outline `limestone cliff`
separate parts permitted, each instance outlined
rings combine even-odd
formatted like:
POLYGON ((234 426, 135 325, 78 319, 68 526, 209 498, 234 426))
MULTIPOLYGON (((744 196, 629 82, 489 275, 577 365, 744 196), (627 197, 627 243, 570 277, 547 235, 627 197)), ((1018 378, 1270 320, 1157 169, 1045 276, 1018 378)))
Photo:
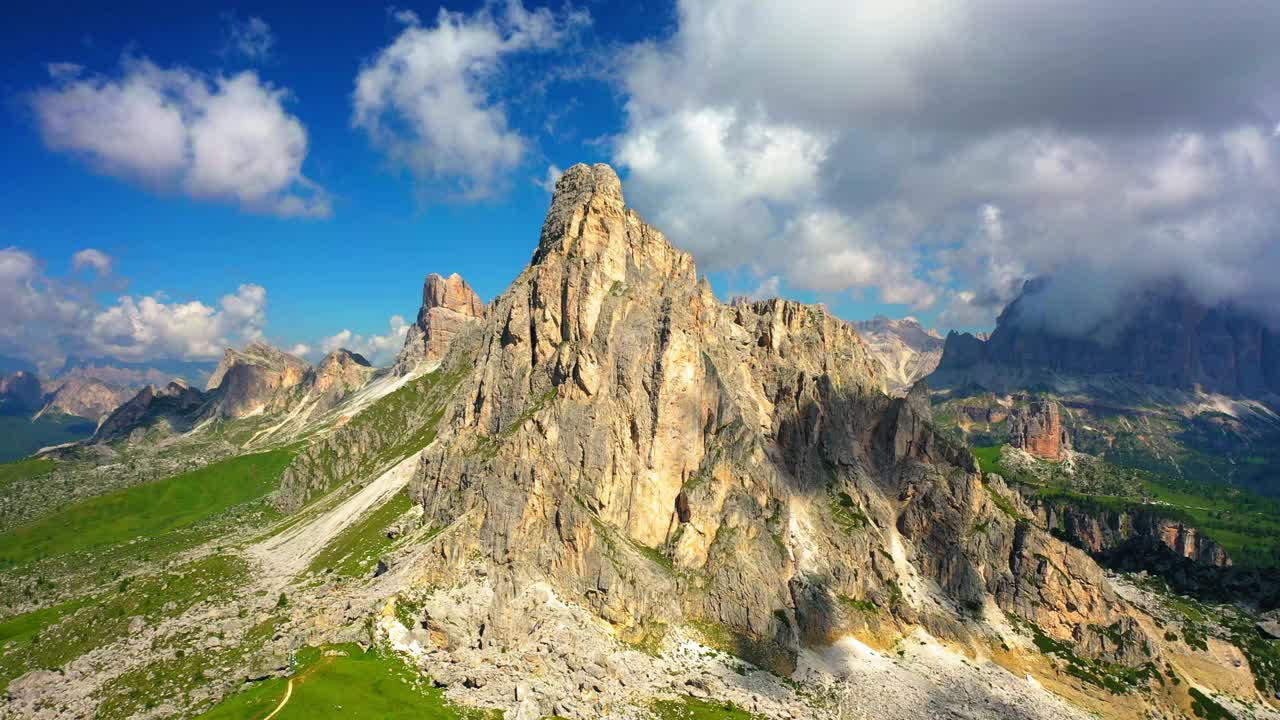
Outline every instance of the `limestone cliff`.
POLYGON ((913 317, 891 319, 884 316, 877 316, 869 321, 855 322, 854 326, 867 344, 873 355, 879 359, 884 366, 886 380, 890 390, 896 393, 904 393, 918 380, 927 376, 935 370, 941 358, 945 341, 936 331, 926 329, 913 317))
POLYGON ((1203 566, 1228 567, 1233 563, 1225 548, 1195 527, 1183 521, 1171 518, 1158 506, 1142 509, 1123 510, 1085 503, 1062 500, 1049 501, 1037 497, 1033 488, 1016 486, 1028 515, 1040 525, 1095 556, 1101 556, 1119 549, 1143 550, 1156 549, 1169 552, 1203 566))
POLYGON ((1042 398, 1033 398, 1025 410, 1019 409, 1012 414, 1009 429, 1009 444, 1016 448, 1020 448, 1040 458, 1057 461, 1065 458, 1070 454, 1071 440, 1069 431, 1062 422, 1060 406, 1055 400, 1042 398))
POLYGON ((46 397, 38 415, 58 412, 99 421, 104 418, 130 397, 130 392, 126 389, 108 384, 88 376, 72 375, 58 381, 55 388, 46 397))
POLYGON ((208 415, 228 418, 237 418, 271 409, 282 409, 291 401, 290 391, 303 382, 311 368, 307 362, 263 342, 252 342, 240 351, 228 347, 221 362, 210 378, 206 389, 214 394, 213 403, 207 410, 208 415))
POLYGON ((407 332, 404 346, 395 365, 403 372, 411 371, 416 365, 437 363, 447 351, 451 340, 465 324, 483 316, 485 309, 484 303, 461 276, 455 273, 446 278, 436 273, 429 274, 424 283, 422 304, 415 323, 407 332))
POLYGON ((455 367, 466 367, 418 469, 413 491, 430 523, 452 529, 441 538, 443 558, 486 557, 507 588, 545 579, 628 634, 644 634, 654 623, 689 620, 726 629, 744 655, 785 672, 802 644, 820 644, 869 621, 861 608, 961 639, 979 631, 965 621, 993 602, 1090 654, 1135 663, 1148 651, 1130 610, 1088 555, 1001 511, 983 486, 971 454, 933 431, 927 388, 921 383, 902 399, 887 398, 879 365, 853 327, 818 308, 781 300, 723 305, 697 276, 693 260, 625 205, 619 179, 610 167, 577 165, 560 179, 531 264, 491 306, 475 330, 457 335, 448 353, 455 367), (1118 647, 1097 630, 1118 624, 1134 642, 1118 647))

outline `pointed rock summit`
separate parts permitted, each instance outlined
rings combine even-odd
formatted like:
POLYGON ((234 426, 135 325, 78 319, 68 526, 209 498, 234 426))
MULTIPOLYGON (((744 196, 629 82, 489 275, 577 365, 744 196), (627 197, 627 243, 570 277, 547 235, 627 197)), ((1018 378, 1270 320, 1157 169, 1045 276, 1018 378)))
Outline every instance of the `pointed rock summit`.
POLYGON ((227 418, 238 418, 282 404, 286 401, 285 392, 302 383, 311 367, 309 363, 264 342, 254 340, 241 351, 228 348, 218 367, 210 378, 207 389, 217 394, 211 414, 227 418))
POLYGON ((1022 449, 1038 457, 1051 460, 1061 460, 1070 454, 1071 447, 1070 432, 1062 422, 1060 406, 1055 400, 1043 398, 1037 398, 1032 400, 1026 411, 1016 411, 1010 419, 1009 444, 1022 449))
POLYGON ((485 304, 469 285, 459 274, 455 273, 446 278, 436 273, 429 274, 424 283, 422 304, 415 323, 407 332, 404 346, 397 360, 396 366, 404 372, 424 363, 437 364, 447 351, 451 340, 463 325, 484 316, 485 304))
POLYGON ((307 397, 315 399, 316 406, 313 411, 325 411, 335 406, 348 395, 364 386, 376 372, 367 359, 344 348, 340 348, 331 352, 322 359, 317 366, 309 370, 303 382, 307 397))
MULTIPOLYGON (((623 638, 643 638, 647 628, 691 620, 723 629, 755 662, 783 673, 793 670, 800 648, 828 643, 868 622, 849 600, 959 640, 967 632, 938 614, 943 607, 981 607, 988 602, 1037 623, 1053 638, 1077 639, 1117 662, 1132 662, 1142 653, 1141 632, 1097 565, 1081 552, 1001 511, 982 484, 972 456, 934 430, 924 383, 903 399, 886 397, 881 368, 852 325, 817 307, 781 299, 725 305, 698 278, 693 260, 625 204, 619 179, 609 166, 576 165, 560 178, 531 263, 478 321, 454 335, 440 368, 455 385, 418 465, 411 491, 432 527, 444 527, 439 558, 486 558, 498 588, 519 588, 541 581, 610 622, 623 638), (1094 630, 1115 625, 1140 640, 1132 647, 1104 647, 1094 630), (1043 583, 1045 562, 1072 574, 1069 586, 1043 583)), ((340 449, 322 444, 307 454, 319 459, 340 449)))

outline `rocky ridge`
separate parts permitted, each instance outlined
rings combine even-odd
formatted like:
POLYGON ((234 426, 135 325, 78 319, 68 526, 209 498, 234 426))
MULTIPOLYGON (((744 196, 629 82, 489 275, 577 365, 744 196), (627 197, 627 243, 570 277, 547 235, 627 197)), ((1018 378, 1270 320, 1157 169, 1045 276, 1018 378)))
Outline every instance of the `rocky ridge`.
POLYGON ((472 363, 422 459, 413 491, 429 523, 450 528, 441 558, 486 557, 506 589, 542 580, 612 624, 623 637, 642 637, 666 623, 687 622, 723 629, 750 660, 785 673, 793 671, 800 648, 825 644, 870 621, 853 607, 875 608, 871 622, 906 622, 967 643, 985 636, 1004 610, 1092 656, 1137 665, 1158 648, 1088 555, 1003 513, 984 490, 971 454, 933 432, 927 388, 920 383, 903 399, 885 397, 880 367, 853 327, 818 308, 780 300, 724 306, 698 278, 691 258, 625 206, 618 177, 609 167, 577 165, 560 178, 532 263, 496 301, 476 331, 457 336, 449 354, 466 355, 472 363), (1123 627, 1123 644, 1097 628, 1123 627))
POLYGON ((445 355, 452 339, 466 323, 484 317, 485 304, 463 278, 455 273, 446 278, 436 273, 430 273, 424 282, 422 303, 415 323, 407 332, 403 349, 397 359, 396 366, 399 372, 407 372, 422 364, 435 364, 445 355))
POLYGON ((1025 386, 1061 382, 1062 377, 1106 377, 1127 383, 1203 391, 1274 401, 1280 392, 1280 335, 1258 320, 1230 307, 1207 307, 1175 287, 1156 287, 1134 297, 1130 306, 1117 309, 1116 315, 1082 336, 1066 336, 1045 325, 1028 307, 1038 302, 1053 280, 1043 278, 1027 282, 1021 295, 1003 310, 990 337, 984 340, 967 333, 949 333, 933 384, 955 386, 974 382, 996 391, 1011 389, 998 386, 1002 377, 1012 377, 1025 386))
POLYGON ((853 324, 871 351, 884 365, 886 382, 893 393, 904 393, 918 380, 927 376, 935 370, 941 358, 945 341, 936 331, 924 328, 915 317, 892 319, 883 316, 878 316, 870 320, 857 322, 853 324))

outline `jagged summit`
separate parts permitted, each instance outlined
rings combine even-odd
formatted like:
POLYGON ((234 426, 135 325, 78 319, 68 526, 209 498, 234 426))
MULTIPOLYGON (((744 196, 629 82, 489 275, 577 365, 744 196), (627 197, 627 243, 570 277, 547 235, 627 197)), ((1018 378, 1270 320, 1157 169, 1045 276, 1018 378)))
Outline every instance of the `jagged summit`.
POLYGON ((905 393, 917 380, 930 374, 935 370, 942 354, 945 341, 936 331, 924 328, 916 318, 910 316, 894 320, 882 315, 854 324, 857 329, 879 360, 884 364, 888 386, 897 393, 905 393))
POLYGON ((436 273, 431 273, 425 278, 422 295, 422 304, 415 323, 406 334, 404 346, 396 362, 396 368, 401 372, 408 372, 421 365, 438 363, 447 351, 452 338, 467 323, 484 315, 486 305, 466 281, 456 272, 446 278, 436 273))
MULTIPOLYGON (((972 456, 933 431, 924 384, 905 399, 884 396, 881 370, 852 325, 818 308, 780 299, 724 305, 699 281, 693 260, 625 205, 617 175, 607 166, 575 165, 560 179, 531 263, 477 324, 456 336, 441 368, 460 379, 412 484, 430 526, 445 527, 440 558, 484 557, 496 575, 497 606, 531 582, 545 582, 614 625, 623 637, 641 637, 656 624, 696 621, 724 628, 761 663, 789 673, 801 648, 823 644, 868 622, 840 598, 889 609, 894 617, 960 640, 982 631, 957 622, 958 608, 988 603, 1036 622, 1054 637, 1080 639, 1096 654, 1133 661, 1140 649, 1108 647, 1090 627, 1120 626, 1142 636, 1097 566, 1083 554, 1001 512, 981 485, 972 456), (1041 556, 1072 573, 1071 588, 1040 583, 1041 556)), ((491 628, 500 638, 504 620, 495 614, 491 628)))

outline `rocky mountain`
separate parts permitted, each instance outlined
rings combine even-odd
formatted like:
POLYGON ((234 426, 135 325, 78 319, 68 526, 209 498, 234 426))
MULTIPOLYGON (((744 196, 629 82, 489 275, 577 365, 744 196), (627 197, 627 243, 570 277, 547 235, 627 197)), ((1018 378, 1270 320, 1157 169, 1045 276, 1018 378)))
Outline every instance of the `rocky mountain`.
POLYGON ((423 289, 423 300, 415 324, 409 328, 403 349, 395 363, 402 373, 422 364, 437 364, 447 351, 451 340, 466 323, 482 317, 485 311, 485 304, 461 276, 455 273, 446 278, 432 272, 426 278, 423 289))
MULTIPOLYGON (((147 387, 104 421, 98 442, 56 456, 55 469, 8 484, 0 520, 43 512, 50 489, 70 488, 66 514, 37 517, 42 532, 8 535, 0 559, 0 586, 26 616, 0 651, 0 715, 23 717, 187 718, 217 707, 233 715, 293 713, 340 703, 358 711, 362 686, 395 687, 439 717, 475 717, 668 720, 672 718, 821 719, 1180 717, 1229 706, 1263 719, 1280 684, 1280 657, 1256 642, 1251 615, 1166 598, 1145 581, 1110 575, 1080 545, 1119 548, 1139 538, 1168 537, 1181 562, 1212 560, 1213 547, 1191 529, 1129 515, 1090 524, 1007 479, 948 432, 923 380, 890 398, 885 367, 855 327, 819 307, 782 300, 721 304, 691 259, 626 204, 618 175, 607 165, 575 165, 560 177, 529 265, 487 308, 460 279, 428 278, 418 325, 395 372, 376 372, 357 355, 340 350, 313 367, 264 344, 228 352, 208 389, 147 387), (174 519, 152 517, 152 504, 188 493, 211 499, 174 519), (155 443, 135 441, 159 415, 184 432, 155 443), (114 513, 108 525, 74 505, 96 490, 114 513), (126 471, 165 462, 173 477, 138 476, 128 488, 114 484, 126 471), (92 522, 84 538, 57 535, 64 522, 92 522)), ((1026 449, 1062 452, 1069 409, 1010 400, 998 423, 1017 424, 1026 449)), ((1013 447, 1018 458, 1063 472, 1073 460, 1049 461, 1013 447)))
POLYGON ((371 381, 377 372, 364 357, 345 349, 333 350, 314 367, 305 361, 263 342, 253 342, 241 350, 229 348, 208 381, 210 386, 201 391, 175 380, 161 389, 147 385, 107 419, 92 440, 98 443, 108 443, 128 437, 143 437, 148 429, 158 426, 166 432, 187 432, 213 421, 226 421, 257 417, 276 418, 285 432, 300 431, 312 418, 327 413, 371 381))
POLYGON ((1049 460, 1063 460, 1071 451, 1071 438, 1068 430, 1061 421, 1061 411, 1058 403, 1050 399, 1034 398, 1027 409, 1014 412, 1010 421, 1009 436, 1009 443, 1012 447, 1023 449, 1035 456, 1049 460))
POLYGON ((883 316, 878 316, 870 320, 857 322, 854 326, 872 352, 884 365, 885 377, 891 391, 903 394, 918 380, 932 373, 936 368, 941 358, 945 341, 935 330, 924 328, 915 317, 892 319, 883 316))
POLYGON ((344 399, 367 384, 376 372, 367 359, 344 348, 339 348, 326 355, 315 367, 308 370, 302 382, 306 397, 314 399, 317 411, 323 412, 336 406, 344 399))
POLYGON ((40 379, 33 373, 20 370, 6 376, 0 376, 0 412, 6 415, 27 415, 40 410, 44 394, 40 379))
POLYGON ((242 417, 272 408, 282 408, 289 403, 292 390, 303 382, 311 368, 308 362, 263 342, 257 341, 249 344, 243 350, 227 349, 222 360, 211 375, 206 386, 206 391, 216 391, 214 406, 209 409, 210 414, 233 418, 242 417))
POLYGON ((1068 378, 1112 379, 1128 383, 1272 399, 1280 392, 1280 334, 1256 319, 1227 306, 1207 307, 1175 288, 1162 287, 1137 294, 1129 307, 1116 308, 1113 316, 1082 335, 1065 335, 1046 324, 1041 303, 1052 279, 1029 280, 1022 292, 1000 315, 995 329, 985 341, 967 334, 949 333, 933 384, 951 386, 972 381, 995 390, 994 385, 1062 384, 1068 378))
MULTIPOLYGON (((1136 666, 1158 659, 1159 645, 1088 555, 1000 511, 968 452, 935 433, 924 384, 896 401, 881 393, 880 366, 853 327, 818 308, 780 300, 725 306, 697 276, 693 261, 625 205, 618 178, 608 166, 577 165, 560 179, 531 264, 495 302, 476 329, 456 336, 445 365, 466 371, 411 484, 429 525, 452 528, 441 536, 441 558, 483 557, 495 578, 495 609, 532 582, 547 582, 565 599, 589 608, 627 637, 638 638, 670 624, 691 623, 717 628, 754 662, 789 675, 805 649, 824 646, 869 622, 855 607, 879 608, 881 621, 914 623, 958 642, 973 642, 1003 612, 1015 614, 1091 658, 1136 666)), ((486 626, 484 642, 503 642, 502 622, 486 626)))
POLYGON ((183 432, 192 428, 206 403, 206 397, 204 393, 179 381, 173 381, 160 389, 148 384, 135 395, 117 408, 101 422, 91 441, 102 444, 124 439, 139 438, 149 429, 162 423, 167 430, 183 432))
POLYGON ((103 419, 133 394, 128 389, 106 383, 93 377, 78 375, 71 375, 52 382, 37 416, 49 413, 60 413, 87 418, 96 421, 103 419))

